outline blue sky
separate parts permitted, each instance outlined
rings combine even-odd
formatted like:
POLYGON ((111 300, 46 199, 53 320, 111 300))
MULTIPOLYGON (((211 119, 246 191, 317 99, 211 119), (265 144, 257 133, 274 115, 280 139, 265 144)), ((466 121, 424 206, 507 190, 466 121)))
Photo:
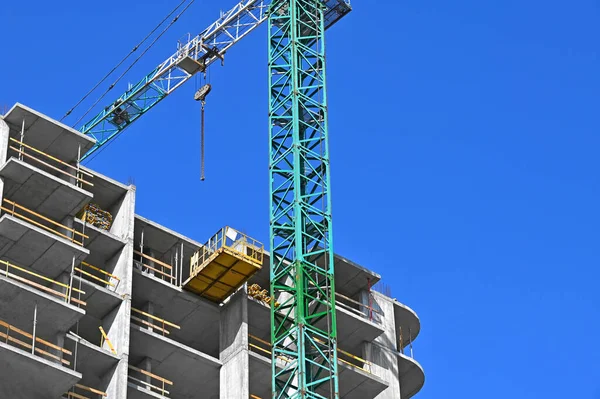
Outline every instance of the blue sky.
MULTIPOLYGON (((335 251, 382 274, 396 298, 418 311, 423 331, 415 343, 415 356, 426 370, 426 384, 418 398, 600 398, 600 290, 598 148, 600 89, 599 67, 600 7, 598 1, 426 1, 354 0, 354 11, 328 33, 328 64, 335 251)), ((120 181, 136 180, 138 213, 202 241, 226 223, 268 242, 266 26, 229 51, 224 67, 213 65, 210 78, 214 87, 207 104, 207 181, 199 181, 199 108, 192 98, 196 83, 190 82, 139 121, 89 165, 93 168, 120 181)), ((21 102, 58 119, 139 40, 179 1, 172 0, 83 2, 71 0, 54 2, 36 1, 3 3, 1 17, 0 106, 21 102)), ((174 52, 176 40, 188 32, 199 33, 235 1, 197 1, 128 76, 133 83, 174 52)), ((121 93, 116 89, 106 103, 121 93)))

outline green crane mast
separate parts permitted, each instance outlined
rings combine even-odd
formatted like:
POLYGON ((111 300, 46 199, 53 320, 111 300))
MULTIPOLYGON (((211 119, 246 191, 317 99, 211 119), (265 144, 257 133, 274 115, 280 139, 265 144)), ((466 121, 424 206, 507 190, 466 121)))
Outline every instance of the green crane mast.
POLYGON ((113 140, 134 122, 199 72, 205 72, 214 61, 223 61, 226 53, 231 47, 268 19, 269 47, 270 195, 271 295, 277 299, 271 304, 272 374, 273 398, 339 398, 332 233, 324 35, 326 30, 351 11, 350 0, 242 0, 197 36, 178 46, 178 51, 107 106, 102 107, 95 116, 79 127, 79 131, 96 139, 94 147, 83 156, 82 161, 113 140))

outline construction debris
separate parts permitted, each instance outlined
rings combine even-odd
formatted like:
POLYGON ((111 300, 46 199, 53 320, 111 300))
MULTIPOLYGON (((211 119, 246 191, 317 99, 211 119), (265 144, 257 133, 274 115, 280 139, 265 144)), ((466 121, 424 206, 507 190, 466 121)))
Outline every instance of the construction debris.
POLYGON ((101 229, 109 230, 112 224, 113 220, 112 215, 108 212, 101 209, 97 204, 89 203, 83 209, 83 214, 81 215, 81 219, 90 224, 101 229))
MULTIPOLYGON (((262 302, 268 305, 274 300, 274 298, 268 295, 268 291, 266 289, 262 289, 258 284, 252 284, 252 285, 248 287, 248 295, 253 298, 262 302)), ((279 303, 275 301, 275 307, 279 307, 279 303)))

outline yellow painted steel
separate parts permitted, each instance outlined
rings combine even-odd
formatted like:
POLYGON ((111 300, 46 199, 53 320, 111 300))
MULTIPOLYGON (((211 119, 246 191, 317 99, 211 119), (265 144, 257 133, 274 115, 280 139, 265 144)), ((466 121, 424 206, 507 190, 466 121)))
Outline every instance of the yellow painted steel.
POLYGON ((229 227, 225 227, 216 234, 201 248, 192 256, 190 263, 190 277, 182 284, 185 289, 216 302, 221 302, 233 293, 261 269, 264 255, 264 245, 240 232, 229 227))

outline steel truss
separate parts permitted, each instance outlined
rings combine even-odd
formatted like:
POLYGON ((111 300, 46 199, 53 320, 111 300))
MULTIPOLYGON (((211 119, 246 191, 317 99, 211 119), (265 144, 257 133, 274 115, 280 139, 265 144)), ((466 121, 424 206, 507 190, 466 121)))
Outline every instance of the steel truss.
POLYGON ((332 236, 325 62, 325 3, 318 0, 281 0, 273 2, 269 11, 270 141, 271 229, 271 294, 280 304, 276 307, 272 301, 271 320, 273 398, 339 398, 332 236))

